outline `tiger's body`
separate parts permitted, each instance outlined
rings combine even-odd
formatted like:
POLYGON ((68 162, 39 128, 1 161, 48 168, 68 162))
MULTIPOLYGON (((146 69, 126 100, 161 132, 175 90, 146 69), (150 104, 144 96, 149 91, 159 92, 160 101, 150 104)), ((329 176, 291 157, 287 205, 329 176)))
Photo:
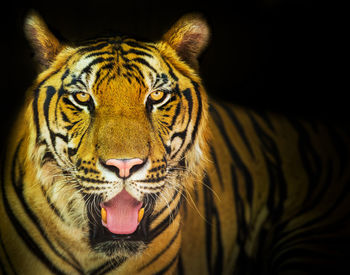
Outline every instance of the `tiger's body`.
POLYGON ((208 99, 196 71, 196 58, 208 41, 208 29, 202 18, 194 16, 183 17, 158 43, 146 43, 127 38, 103 38, 75 46, 62 45, 47 29, 39 17, 34 14, 27 19, 26 32, 38 54, 42 72, 32 86, 10 137, 2 175, 0 211, 0 241, 1 271, 6 274, 298 274, 322 270, 338 270, 347 260, 345 241, 349 240, 350 221, 349 168, 348 164, 349 146, 346 135, 331 125, 304 122, 215 102, 208 99), (129 221, 129 215, 138 215, 137 220, 129 221), (129 214, 117 213, 116 207, 129 214), (124 220, 121 224, 113 218, 124 220))

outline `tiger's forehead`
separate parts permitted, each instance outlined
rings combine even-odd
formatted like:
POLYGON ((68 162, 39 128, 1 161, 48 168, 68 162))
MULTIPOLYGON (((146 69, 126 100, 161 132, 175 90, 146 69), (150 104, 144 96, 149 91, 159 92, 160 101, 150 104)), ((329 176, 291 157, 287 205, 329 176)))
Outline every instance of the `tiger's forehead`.
POLYGON ((176 79, 172 72, 171 66, 164 60, 156 46, 152 43, 139 42, 133 39, 122 39, 118 37, 116 38, 100 39, 77 48, 73 56, 69 66, 69 71, 65 72, 64 82, 64 86, 69 89, 88 90, 98 94, 109 87, 117 85, 122 85, 126 86, 130 85, 137 86, 144 91, 157 89, 168 90, 174 88, 176 79))

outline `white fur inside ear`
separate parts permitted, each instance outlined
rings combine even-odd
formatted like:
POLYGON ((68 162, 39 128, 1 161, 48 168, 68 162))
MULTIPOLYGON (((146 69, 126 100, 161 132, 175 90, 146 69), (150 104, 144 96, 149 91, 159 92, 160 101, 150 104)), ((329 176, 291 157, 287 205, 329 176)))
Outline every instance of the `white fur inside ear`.
POLYGON ((196 65, 196 60, 199 55, 204 49, 208 43, 210 35, 210 31, 208 25, 206 21, 201 15, 197 14, 190 14, 183 17, 163 36, 163 40, 165 40, 171 47, 175 49, 177 53, 183 60, 188 62, 192 65, 196 65))
POLYGON ((209 29, 205 21, 196 18, 195 20, 189 22, 189 28, 186 32, 186 33, 182 42, 182 46, 186 49, 189 50, 197 57, 207 45, 209 38, 209 29))
POLYGON ((28 14, 24 22, 24 31, 29 42, 34 50, 36 59, 38 60, 40 70, 44 70, 48 68, 52 63, 57 55, 62 50, 63 46, 60 42, 50 31, 47 26, 45 22, 38 13, 32 10, 28 14))

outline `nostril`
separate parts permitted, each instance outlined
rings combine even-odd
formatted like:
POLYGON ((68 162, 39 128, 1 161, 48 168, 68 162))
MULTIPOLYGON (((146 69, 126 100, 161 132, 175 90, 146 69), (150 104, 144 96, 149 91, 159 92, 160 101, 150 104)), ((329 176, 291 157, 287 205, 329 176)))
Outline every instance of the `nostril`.
POLYGON ((135 164, 131 167, 129 171, 130 175, 132 174, 144 166, 145 163, 146 162, 140 159, 142 162, 134 163, 135 164))
POLYGON ((134 172, 143 166, 144 162, 142 159, 138 158, 134 158, 130 159, 108 159, 105 163, 106 165, 110 167, 115 167, 111 169, 117 169, 116 173, 117 173, 118 176, 122 178, 126 178, 130 176, 130 174, 134 172))
POLYGON ((106 161, 105 161, 100 158, 100 162, 103 167, 118 175, 119 175, 119 168, 115 166, 109 165, 107 165, 106 161))

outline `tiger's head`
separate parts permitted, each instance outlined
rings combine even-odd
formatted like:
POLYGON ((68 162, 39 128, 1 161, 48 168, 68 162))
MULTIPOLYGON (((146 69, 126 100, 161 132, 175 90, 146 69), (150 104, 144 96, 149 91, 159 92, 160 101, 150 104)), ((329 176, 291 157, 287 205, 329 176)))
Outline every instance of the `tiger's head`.
POLYGON ((197 72, 197 58, 207 44, 209 32, 206 22, 199 15, 188 15, 180 19, 157 43, 147 43, 124 37, 110 37, 97 39, 74 45, 61 43, 48 29, 43 20, 35 13, 31 13, 26 20, 25 32, 34 49, 41 71, 29 94, 28 117, 32 117, 31 148, 28 153, 35 162, 38 178, 48 199, 64 223, 64 228, 80 228, 87 237, 93 250, 110 255, 117 253, 128 256, 141 250, 172 221, 168 218, 177 211, 182 197, 202 175, 207 162, 209 132, 207 124, 207 97, 197 72))

